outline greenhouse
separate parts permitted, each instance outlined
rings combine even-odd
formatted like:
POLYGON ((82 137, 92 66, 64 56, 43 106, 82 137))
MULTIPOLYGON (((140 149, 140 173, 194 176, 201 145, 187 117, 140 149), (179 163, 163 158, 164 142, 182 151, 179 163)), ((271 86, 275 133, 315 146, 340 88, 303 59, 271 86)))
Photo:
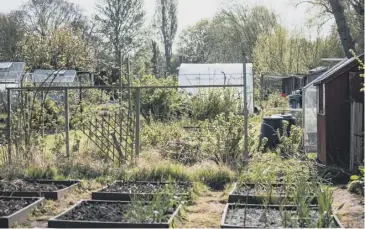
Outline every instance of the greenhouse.
POLYGON ((6 88, 15 87, 19 87, 21 82, 23 72, 25 67, 25 63, 23 62, 0 62, 0 92, 4 92, 6 88))
MULTIPOLYGON (((187 86, 210 85, 243 85, 243 64, 236 63, 234 64, 181 64, 178 77, 179 86, 187 86)), ((249 62, 246 66, 247 85, 248 101, 248 108, 249 114, 253 114, 254 107, 253 94, 253 65, 249 62)), ((188 93, 193 94, 198 92, 198 88, 189 88, 185 89, 188 93)), ((239 94, 242 99, 243 97, 243 87, 237 89, 239 94)))
POLYGON ((340 62, 336 64, 327 71, 323 73, 323 69, 318 70, 317 72, 312 75, 317 73, 321 75, 310 82, 304 87, 302 92, 303 106, 303 116, 304 138, 304 150, 307 152, 317 152, 317 87, 313 85, 322 79, 328 77, 326 76, 330 74, 337 69, 337 67, 343 63, 348 59, 345 59, 340 62))
POLYGON ((77 85, 76 76, 76 71, 74 70, 62 70, 58 71, 52 70, 48 70, 38 69, 37 71, 36 69, 32 75, 31 80, 36 86, 42 85, 45 86, 51 86, 49 85, 56 86, 72 86, 77 85))

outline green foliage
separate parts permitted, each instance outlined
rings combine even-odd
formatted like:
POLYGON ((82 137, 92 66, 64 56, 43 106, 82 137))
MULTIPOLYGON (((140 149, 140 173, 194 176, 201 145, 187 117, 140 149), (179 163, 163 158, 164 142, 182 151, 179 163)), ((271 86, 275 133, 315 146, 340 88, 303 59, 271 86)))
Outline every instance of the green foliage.
POLYGON ((236 167, 242 162, 242 154, 243 150, 242 146, 242 142, 244 135, 244 120, 242 116, 235 115, 231 113, 228 117, 223 114, 218 115, 215 120, 211 124, 208 120, 203 123, 202 128, 202 135, 204 138, 202 144, 202 150, 207 153, 208 156, 218 164, 226 165, 236 167))
POLYGON ((227 115, 230 113, 239 114, 242 110, 242 101, 240 97, 237 89, 231 88, 222 89, 220 88, 214 88, 210 89, 202 89, 196 94, 192 98, 190 103, 190 107, 192 115, 195 119, 202 120, 207 120, 205 119, 213 120, 219 115, 223 113, 227 115))
POLYGON ((290 131, 290 136, 288 136, 286 131, 289 124, 287 121, 284 121, 283 134, 281 137, 279 132, 278 135, 280 136, 279 139, 279 143, 276 149, 277 153, 278 153, 286 157, 291 156, 291 157, 299 155, 301 152, 302 143, 303 131, 300 127, 292 125, 290 131))
POLYGON ((141 134, 141 138, 142 146, 160 146, 167 143, 168 142, 173 140, 180 139, 185 135, 185 130, 178 124, 180 123, 173 122, 165 123, 159 122, 155 122, 151 121, 150 124, 143 123, 141 134))
POLYGON ((352 175, 350 178, 351 181, 348 187, 348 190, 352 193, 361 194, 359 195, 364 195, 364 185, 365 181, 364 176, 364 166, 359 166, 359 175, 352 175))
POLYGON ((169 162, 164 162, 157 164, 150 167, 140 168, 135 168, 131 171, 122 171, 119 175, 119 179, 123 180, 140 181, 167 181, 170 177, 174 181, 191 181, 192 177, 184 166, 180 164, 176 164, 169 162))
POLYGON ((318 228, 330 228, 333 220, 333 214, 332 210, 333 196, 332 190, 328 187, 318 188, 317 195, 318 203, 319 217, 317 225, 318 228))
POLYGON ((214 190, 223 190, 225 187, 227 185, 235 180, 235 173, 233 172, 229 169, 225 167, 208 167, 204 168, 201 168, 197 169, 194 173, 195 179, 201 182, 209 187, 214 190))
POLYGON ((26 173, 26 177, 29 179, 36 179, 55 180, 58 175, 57 169, 49 165, 44 168, 42 167, 32 166, 27 169, 26 173))
MULTIPOLYGON (((176 89, 142 89, 141 92, 140 102, 141 104, 141 114, 148 122, 152 120, 166 120, 178 115, 180 115, 184 112, 185 99, 184 95, 176 89)), ((146 75, 134 81, 134 86, 177 86, 178 84, 176 80, 172 77, 162 78, 159 79, 154 76, 150 75, 146 75)))

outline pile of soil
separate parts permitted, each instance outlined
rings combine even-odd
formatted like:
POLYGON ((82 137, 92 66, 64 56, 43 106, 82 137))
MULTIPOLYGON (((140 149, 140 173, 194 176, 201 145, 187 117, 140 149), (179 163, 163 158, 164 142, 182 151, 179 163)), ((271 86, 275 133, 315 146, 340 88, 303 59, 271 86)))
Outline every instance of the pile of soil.
MULTIPOLYGON (((268 187, 263 187, 265 186, 260 187, 256 187, 253 185, 247 185, 249 186, 245 186, 237 187, 233 193, 233 194, 238 195, 245 195, 243 196, 252 195, 267 195, 269 191, 270 191, 268 187)), ((283 196, 289 192, 290 190, 290 188, 285 186, 273 186, 271 191, 272 195, 276 195, 283 196)))
MULTIPOLYGON (((128 182, 117 182, 113 184, 102 190, 104 191, 101 192, 106 192, 127 193, 131 193, 144 194, 144 193, 148 194, 152 194, 157 192, 161 189, 167 187, 167 184, 163 183, 148 183, 128 182)), ((176 193, 187 193, 191 185, 187 183, 175 183, 177 184, 173 184, 176 191, 176 193)))
MULTIPOLYGON (((126 219, 126 214, 133 205, 128 204, 124 204, 116 202, 83 202, 76 207, 58 218, 60 220, 69 220, 90 221, 111 222, 130 223, 128 219, 126 219)), ((142 223, 146 223, 153 224, 153 219, 145 215, 140 216, 145 217, 142 223)), ((169 218, 173 213, 173 208, 170 213, 165 217, 169 218)))
POLYGON ((21 199, 13 199, 1 198, 0 196, 0 217, 7 216, 8 216, 14 213, 31 204, 37 200, 38 199, 29 199, 25 200, 21 199))
POLYGON ((39 182, 33 181, 32 182, 28 181, 19 180, 7 181, 4 180, 0 181, 0 192, 45 192, 56 191, 68 187, 65 185, 49 183, 47 184, 39 182))
MULTIPOLYGON (((296 211, 291 210, 287 210, 286 213, 291 216, 289 218, 287 215, 286 222, 284 220, 284 212, 282 212, 278 209, 274 209, 270 208, 266 211, 263 206, 263 208, 241 208, 229 209, 226 216, 225 220, 225 224, 237 226, 249 227, 266 228, 274 228, 285 227, 290 228, 297 227, 298 223, 292 221, 297 221, 296 211)), ((319 214, 317 210, 311 210, 309 214, 310 224, 305 226, 312 227, 317 225, 319 214)), ((333 225, 330 227, 333 228, 337 226, 333 225)))

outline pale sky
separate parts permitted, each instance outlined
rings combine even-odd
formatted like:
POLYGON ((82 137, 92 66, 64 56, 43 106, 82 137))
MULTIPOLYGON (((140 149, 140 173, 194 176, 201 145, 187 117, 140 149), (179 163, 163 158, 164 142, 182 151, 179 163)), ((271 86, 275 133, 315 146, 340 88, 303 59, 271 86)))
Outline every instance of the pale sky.
MULTIPOLYGON (((303 29, 306 35, 311 36, 316 36, 315 29, 309 30, 305 28, 307 20, 310 19, 309 6, 305 4, 300 5, 296 8, 294 2, 297 0, 238 0, 250 6, 259 5, 263 5, 277 13, 280 17, 280 23, 289 29, 303 29)), ((179 32, 183 29, 190 25, 192 25, 204 18, 209 18, 215 15, 215 14, 222 5, 222 3, 227 2, 227 0, 179 0, 178 14, 179 32)), ((22 5, 27 0, 0 0, 0 11, 5 13, 16 9, 22 5)), ((78 4, 85 10, 86 14, 90 15, 94 14, 94 7, 96 0, 68 0, 78 4)), ((145 8, 149 18, 153 15, 155 6, 155 0, 145 0, 145 8)), ((328 34, 330 22, 322 30, 321 35, 328 34)))

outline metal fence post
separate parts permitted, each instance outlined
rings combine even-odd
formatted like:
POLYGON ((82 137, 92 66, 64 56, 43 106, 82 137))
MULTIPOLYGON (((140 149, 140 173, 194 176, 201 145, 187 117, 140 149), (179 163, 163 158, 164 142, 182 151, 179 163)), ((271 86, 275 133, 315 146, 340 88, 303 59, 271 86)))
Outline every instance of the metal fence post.
POLYGON ((135 107, 136 117, 136 131, 135 148, 135 152, 138 157, 140 153, 140 89, 136 89, 136 103, 135 107))
POLYGON ((65 100, 65 123, 66 141, 66 153, 68 159, 70 156, 70 150, 69 127, 69 109, 68 92, 68 88, 65 88, 65 92, 64 90, 65 96, 64 94, 65 100))
POLYGON ((246 66, 246 55, 247 54, 243 53, 243 72, 244 98, 244 154, 243 156, 244 164, 247 164, 247 161, 249 157, 248 140, 248 100, 247 95, 248 97, 247 90, 247 85, 246 66))
POLYGON ((11 89, 7 88, 7 108, 8 106, 7 115, 8 116, 7 118, 8 136, 8 144, 7 142, 8 148, 8 161, 10 165, 12 162, 12 147, 11 138, 12 134, 11 123, 11 89))

